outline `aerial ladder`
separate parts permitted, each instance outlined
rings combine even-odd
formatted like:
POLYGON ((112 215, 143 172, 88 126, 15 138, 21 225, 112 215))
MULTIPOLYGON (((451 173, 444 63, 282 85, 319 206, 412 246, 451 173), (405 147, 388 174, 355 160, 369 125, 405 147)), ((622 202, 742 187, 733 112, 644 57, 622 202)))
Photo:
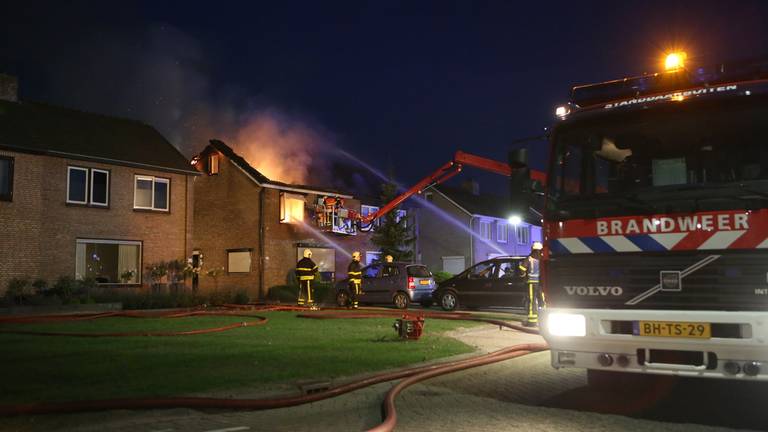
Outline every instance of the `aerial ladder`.
MULTIPOLYGON (((326 197, 321 199, 322 203, 318 205, 317 214, 323 213, 323 221, 336 221, 339 226, 344 228, 332 230, 338 233, 351 233, 350 229, 366 231, 370 229, 373 222, 390 212, 412 196, 422 193, 430 188, 443 183, 457 175, 466 167, 471 167, 498 174, 508 177, 530 178, 542 184, 546 184, 546 176, 544 172, 531 170, 529 177, 525 161, 521 160, 517 163, 520 158, 525 159, 526 155, 525 150, 512 152, 515 156, 510 156, 510 162, 506 163, 457 150, 452 160, 446 163, 432 173, 421 180, 373 213, 364 216, 354 211, 346 209, 339 205, 339 200, 334 197, 326 197)), ((330 225, 326 222, 326 227, 330 225)))

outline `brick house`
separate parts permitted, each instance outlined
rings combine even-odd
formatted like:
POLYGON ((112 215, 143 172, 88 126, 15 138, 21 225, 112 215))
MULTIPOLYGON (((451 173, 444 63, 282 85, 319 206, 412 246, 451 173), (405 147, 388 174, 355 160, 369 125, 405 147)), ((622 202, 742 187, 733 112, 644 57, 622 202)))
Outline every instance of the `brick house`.
POLYGON ((92 277, 105 286, 138 286, 149 282, 143 271, 146 265, 162 260, 183 259, 191 254, 192 210, 192 178, 198 175, 183 155, 152 127, 139 122, 18 100, 16 78, 0 75, 0 293, 5 290, 9 279, 16 277, 43 278, 50 282, 61 276, 80 278, 92 277))
POLYGON ((370 234, 358 232, 354 235, 318 231, 315 221, 315 206, 324 196, 344 199, 344 208, 364 214, 378 210, 374 205, 356 198, 351 194, 314 186, 287 184, 271 180, 258 171, 223 142, 213 139, 206 148, 193 158, 194 165, 203 175, 193 180, 195 197, 194 208, 195 229, 193 239, 194 257, 202 255, 203 273, 212 269, 223 269, 223 274, 215 278, 200 276, 199 287, 205 291, 214 287, 245 289, 251 298, 265 298, 271 287, 294 284, 294 267, 304 248, 310 248, 325 280, 346 277, 346 269, 351 259, 348 253, 357 250, 362 252, 364 264, 378 258, 379 252, 370 242, 370 234))
POLYGON ((526 221, 513 226, 507 219, 511 214, 510 200, 490 194, 481 194, 477 182, 467 181, 461 187, 437 186, 424 193, 424 199, 419 210, 419 228, 418 247, 421 257, 421 262, 434 271, 444 271, 455 274, 474 264, 497 256, 508 255, 526 256, 530 253, 532 241, 541 241, 542 236, 541 227, 526 221))

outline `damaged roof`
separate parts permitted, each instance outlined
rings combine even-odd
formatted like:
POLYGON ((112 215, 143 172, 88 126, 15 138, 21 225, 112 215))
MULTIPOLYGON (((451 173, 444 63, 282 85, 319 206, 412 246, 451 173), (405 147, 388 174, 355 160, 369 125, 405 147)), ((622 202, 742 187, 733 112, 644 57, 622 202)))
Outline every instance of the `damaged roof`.
POLYGON ((190 165, 188 159, 180 152, 153 127, 138 121, 85 112, 34 102, 21 101, 15 102, 0 100, 0 148, 15 151, 124 165, 190 174, 198 174, 190 165))
POLYGON ((312 192, 336 195, 346 198, 352 198, 352 196, 333 189, 309 185, 292 184, 271 180, 254 168, 241 156, 234 151, 230 146, 219 140, 210 140, 210 146, 201 152, 201 155, 205 155, 211 148, 221 153, 233 162, 237 166, 247 173, 250 177, 260 185, 265 186, 288 190, 296 190, 313 193, 312 192))

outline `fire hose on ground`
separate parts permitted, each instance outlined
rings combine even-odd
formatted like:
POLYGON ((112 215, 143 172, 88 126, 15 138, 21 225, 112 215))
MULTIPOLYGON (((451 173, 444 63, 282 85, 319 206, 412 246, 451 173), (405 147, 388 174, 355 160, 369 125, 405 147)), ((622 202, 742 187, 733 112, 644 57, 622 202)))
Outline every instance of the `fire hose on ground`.
MULTIPOLYGON (((471 358, 377 374, 310 394, 268 399, 238 399, 193 397, 140 398, 0 405, 0 415, 4 416, 79 412, 121 409, 162 409, 172 408, 262 410, 291 407, 327 399, 380 383, 403 379, 388 392, 383 405, 384 422, 370 430, 379 432, 393 430, 397 421, 395 402, 397 395, 409 386, 430 378, 506 360, 548 349, 546 344, 521 344, 471 358)), ((192 316, 230 316, 260 318, 256 321, 215 328, 180 332, 75 333, 10 330, 2 332, 11 333, 64 336, 177 336, 218 332, 247 325, 259 325, 267 323, 268 318, 227 311, 173 311, 161 313, 131 312, 113 312, 94 314, 86 314, 10 317, 0 318, 0 323, 27 323, 93 319, 111 317, 152 318, 174 318, 192 316)), ((346 312, 327 311, 307 312, 306 308, 279 306, 237 306, 231 305, 231 309, 243 309, 261 311, 306 311, 297 317, 316 319, 354 319, 392 317, 400 316, 403 312, 383 309, 377 310, 346 312)), ((421 315, 427 318, 438 319, 476 321, 497 325, 528 333, 537 334, 537 330, 500 320, 480 317, 465 313, 442 313, 426 312, 421 315)))

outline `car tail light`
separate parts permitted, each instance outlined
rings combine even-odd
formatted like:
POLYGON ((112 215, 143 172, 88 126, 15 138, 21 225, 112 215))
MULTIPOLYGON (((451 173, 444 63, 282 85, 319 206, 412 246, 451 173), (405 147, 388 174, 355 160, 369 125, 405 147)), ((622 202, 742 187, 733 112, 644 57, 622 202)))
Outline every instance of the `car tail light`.
POLYGON ((408 289, 413 290, 416 288, 414 277, 408 277, 408 289))

